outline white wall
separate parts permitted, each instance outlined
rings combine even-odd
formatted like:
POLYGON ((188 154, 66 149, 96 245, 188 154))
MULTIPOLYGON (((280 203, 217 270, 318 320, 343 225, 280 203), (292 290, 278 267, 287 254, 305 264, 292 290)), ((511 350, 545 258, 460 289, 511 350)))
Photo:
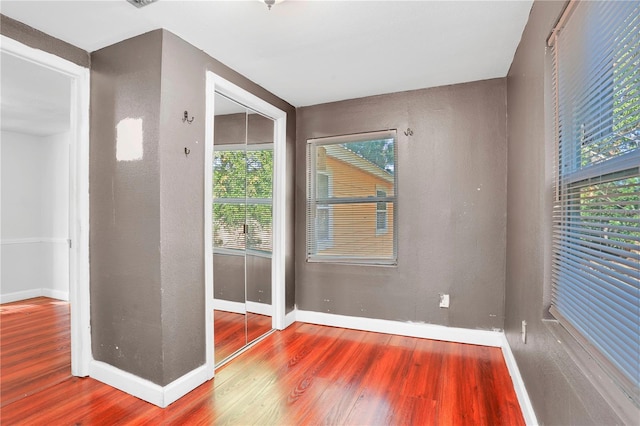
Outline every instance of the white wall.
POLYGON ((1 262, 0 299, 1 303, 43 295, 68 300, 69 255, 67 241, 68 233, 69 179, 69 133, 42 137, 2 131, 0 142, 1 170, 1 262))

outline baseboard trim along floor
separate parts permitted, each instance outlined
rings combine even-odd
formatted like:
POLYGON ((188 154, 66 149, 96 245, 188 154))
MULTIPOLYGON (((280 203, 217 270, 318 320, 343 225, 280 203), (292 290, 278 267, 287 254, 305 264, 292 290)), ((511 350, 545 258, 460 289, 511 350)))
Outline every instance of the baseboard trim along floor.
POLYGON ((477 330, 422 323, 416 323, 358 317, 347 316, 320 312, 296 310, 286 316, 291 320, 301 322, 366 331, 407 336, 452 342, 495 347, 501 347, 524 418, 527 425, 537 425, 538 423, 526 389, 514 357, 505 335, 502 331, 477 330))

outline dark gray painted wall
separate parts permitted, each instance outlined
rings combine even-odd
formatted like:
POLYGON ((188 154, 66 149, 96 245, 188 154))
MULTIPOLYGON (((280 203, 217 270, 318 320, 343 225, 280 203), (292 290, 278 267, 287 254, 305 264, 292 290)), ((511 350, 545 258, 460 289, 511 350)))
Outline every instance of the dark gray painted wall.
POLYGON ((92 349, 94 358, 157 383, 163 383, 160 211, 160 157, 159 147, 162 32, 155 31, 92 53, 90 137, 90 207, 91 309, 92 349), (116 161, 116 125, 126 118, 143 119, 143 158, 136 161, 116 161))
POLYGON ((247 254, 246 261, 244 256, 221 254, 214 254, 214 298, 219 299, 243 303, 247 300, 267 304, 271 304, 271 259, 269 258, 247 254), (246 284, 245 281, 245 272, 246 274, 246 284))
POLYGON ((0 14, 0 34, 6 36, 29 46, 55 55, 87 68, 90 66, 90 54, 83 50, 70 44, 46 34, 42 32, 4 15, 0 14))
POLYGON ((365 98, 301 108, 297 117, 296 226, 296 300, 298 309, 364 317, 423 322, 477 329, 503 328, 506 222, 506 79, 495 79, 486 81, 365 98), (305 262, 306 139, 380 130, 398 128, 398 267, 358 266, 305 262), (450 293, 451 309, 439 309, 439 293, 450 293), (415 135, 407 137, 403 132, 410 126, 415 135))
POLYGON ((91 142, 90 184, 91 200, 91 256, 92 344, 95 358, 164 386, 204 363, 205 351, 204 245, 203 184, 206 70, 211 70, 288 113, 288 135, 287 230, 288 244, 286 276, 287 309, 292 310, 294 305, 293 260, 293 178, 295 146, 295 110, 291 106, 167 31, 157 30, 92 53, 91 142), (144 123, 144 156, 140 161, 118 162, 115 157, 116 126, 123 118, 142 118, 144 123), (181 121, 185 109, 196 119, 191 125, 181 121), (183 153, 186 146, 191 152, 188 157, 183 153))
POLYGON ((246 259, 246 296, 248 301, 266 304, 271 304, 271 279, 272 267, 271 258, 247 254, 246 259))
POLYGON ((214 298, 224 300, 242 303, 246 302, 245 287, 245 260, 243 256, 220 254, 214 254, 214 298))
POLYGON ((549 251, 552 186, 550 178, 551 157, 549 149, 545 150, 545 41, 564 8, 564 2, 544 2, 536 1, 508 75, 508 200, 506 286, 506 308, 505 331, 517 362, 539 422, 543 424, 618 424, 622 423, 565 351, 566 342, 562 343, 551 332, 552 327, 541 321, 547 310, 548 289, 550 260, 549 251), (521 344, 520 333, 522 319, 528 322, 527 344, 521 344))

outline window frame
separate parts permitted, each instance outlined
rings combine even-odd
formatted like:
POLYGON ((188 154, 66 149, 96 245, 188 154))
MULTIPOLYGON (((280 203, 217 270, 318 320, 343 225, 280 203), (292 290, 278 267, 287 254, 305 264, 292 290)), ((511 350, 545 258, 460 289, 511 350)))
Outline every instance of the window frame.
MULTIPOLYGON (((579 139, 570 139, 567 133, 571 127, 564 123, 562 140, 560 134, 559 96, 557 68, 558 60, 558 48, 553 46, 579 3, 571 1, 548 39, 548 53, 547 72, 550 78, 547 88, 550 96, 549 109, 549 117, 548 138, 549 148, 553 155, 553 173, 548 172, 553 181, 553 196, 550 196, 550 203, 554 205, 550 213, 549 231, 554 234, 548 243, 549 263, 546 290, 549 297, 549 314, 572 340, 564 341, 570 355, 580 367, 589 369, 589 376, 605 399, 625 418, 630 419, 636 417, 639 399, 635 403, 631 400, 638 397, 637 387, 633 390, 624 374, 605 353, 601 351, 567 318, 556 307, 555 295, 558 277, 550 277, 557 273, 556 266, 561 260, 558 253, 559 238, 555 236, 556 228, 562 224, 574 224, 582 204, 579 193, 575 191, 594 181, 593 186, 613 182, 616 175, 623 179, 637 175, 640 164, 640 152, 637 148, 611 158, 594 161, 585 157, 584 147, 596 142, 602 137, 602 131, 585 134, 584 124, 580 124, 579 139), (594 373, 593 367, 600 369, 600 373, 594 373), (566 216, 558 216, 558 212, 563 212, 566 216), (563 159, 567 159, 567 164, 563 164, 563 159)), ((611 96, 611 111, 615 109, 615 96, 613 91, 607 96, 611 96)), ((615 123, 613 114, 607 122, 615 123)), ((599 299, 603 305, 607 299, 599 299)))
MULTIPOLYGON (((398 206, 398 138, 396 129, 377 131, 345 135, 316 138, 307 140, 307 159, 306 226, 306 263, 331 263, 374 266, 397 266, 398 260, 398 222, 397 218, 398 206), (316 194, 316 175, 324 171, 318 171, 316 161, 316 149, 323 146, 357 142, 365 142, 385 139, 393 139, 394 158, 393 171, 393 195, 382 198, 377 197, 357 197, 333 199, 331 188, 329 196, 332 200, 330 204, 335 204, 379 203, 377 202, 393 203, 393 218, 392 222, 393 236, 393 256, 388 258, 369 256, 320 255, 311 253, 310 247, 313 240, 316 245, 316 253, 318 251, 316 238, 311 235, 316 229, 309 224, 316 222, 317 198, 312 198, 311 194, 316 194)), ((373 236, 379 236, 389 232, 388 215, 386 232, 378 233, 377 228, 373 236)), ((335 236, 331 225, 331 243, 335 245, 335 236)), ((376 214, 374 218, 377 223, 377 204, 376 205, 376 214)), ((335 184, 331 181, 331 186, 335 184)))

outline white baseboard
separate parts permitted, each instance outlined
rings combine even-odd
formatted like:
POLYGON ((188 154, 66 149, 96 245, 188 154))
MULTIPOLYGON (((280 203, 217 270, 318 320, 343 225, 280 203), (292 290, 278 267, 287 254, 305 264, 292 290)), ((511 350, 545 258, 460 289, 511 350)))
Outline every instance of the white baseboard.
POLYGON ((206 381, 208 376, 206 366, 202 366, 188 373, 169 384, 163 387, 145 379, 119 369, 103 362, 93 360, 90 366, 90 377, 162 408, 166 407, 170 404, 188 393, 206 381))
POLYGON ((499 331, 476 330, 452 327, 423 323, 416 323, 348 316, 318 312, 297 310, 295 314, 295 320, 301 322, 382 333, 399 335, 460 343, 472 344, 495 347, 501 347, 503 343, 503 333, 499 331))
POLYGON ((212 377, 213 369, 210 370, 207 365, 203 365, 180 377, 164 387, 164 404, 163 408, 169 405, 207 381, 212 377))
POLYGON ((7 303, 24 300, 37 297, 47 297, 51 298, 65 301, 69 301, 69 292, 68 292, 46 288, 36 288, 27 290, 4 294, 0 294, 0 303, 7 303))
POLYGON ((4 294, 0 294, 0 303, 8 303, 38 297, 43 296, 42 289, 38 287, 37 289, 33 289, 4 294))
POLYGON ((460 343, 473 344, 501 348, 503 353, 526 424, 530 426, 537 425, 537 419, 514 357, 505 335, 502 331, 495 331, 477 330, 458 328, 422 323, 415 323, 347 316, 309 311, 294 310, 285 316, 285 322, 287 326, 296 321, 308 323, 389 334, 399 335, 460 343))
POLYGON ((246 311, 249 312, 267 316, 273 316, 273 312, 272 305, 257 302, 247 301, 246 304, 246 311))
POLYGON ((42 288, 42 296, 48 297, 56 299, 65 301, 69 301, 69 292, 67 291, 63 291, 50 289, 46 288, 42 288))
POLYGON ((215 299, 214 297, 213 306, 214 310, 218 310, 235 313, 246 314, 246 308, 244 303, 231 301, 220 299, 215 299))
POLYGON ((504 358, 512 380, 514 387, 526 424, 530 426, 538 425, 537 419, 534 411, 523 380, 518 368, 517 363, 509 345, 508 340, 504 334, 502 334, 502 338, 503 342, 501 346, 504 358))

